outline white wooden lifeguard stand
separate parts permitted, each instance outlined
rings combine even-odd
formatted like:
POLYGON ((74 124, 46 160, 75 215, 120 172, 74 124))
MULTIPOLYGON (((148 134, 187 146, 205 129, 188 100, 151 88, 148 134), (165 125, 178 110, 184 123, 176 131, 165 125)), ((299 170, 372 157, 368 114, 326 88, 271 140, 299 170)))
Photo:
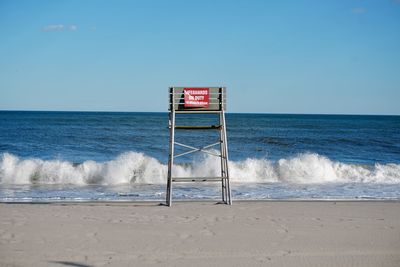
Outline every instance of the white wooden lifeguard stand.
POLYGON ((166 203, 168 207, 172 205, 172 182, 196 182, 200 181, 213 182, 221 182, 222 188, 222 203, 231 205, 232 203, 229 177, 228 162, 228 152, 226 126, 225 118, 226 96, 226 87, 169 87, 169 127, 170 131, 169 152, 166 203), (201 152, 221 158, 220 159, 220 176, 216 177, 173 177, 172 172, 174 165, 174 159, 195 152, 201 152), (175 130, 179 129, 184 130, 217 130, 219 133, 219 141, 202 147, 195 147, 177 142, 175 140, 175 130), (213 114, 218 116, 218 125, 176 125, 176 114, 213 114), (175 145, 188 149, 188 151, 175 155, 174 152, 175 145), (219 145, 219 154, 209 150, 211 148, 219 145))

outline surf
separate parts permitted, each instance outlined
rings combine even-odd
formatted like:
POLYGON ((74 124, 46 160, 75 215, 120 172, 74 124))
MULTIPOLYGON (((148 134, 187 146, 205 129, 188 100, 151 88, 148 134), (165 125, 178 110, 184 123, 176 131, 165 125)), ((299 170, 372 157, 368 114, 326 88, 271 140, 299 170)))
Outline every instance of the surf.
MULTIPOLYGON (((130 151, 121 154, 112 160, 103 162, 88 160, 77 164, 69 161, 57 159, 51 160, 44 160, 37 158, 22 158, 10 153, 2 153, 0 160, 0 184, 56 184, 87 185, 152 184, 165 184, 167 175, 167 165, 141 152, 130 151)), ((314 153, 304 153, 274 161, 264 158, 249 158, 239 161, 230 161, 229 166, 231 181, 242 183, 273 183, 306 184, 352 183, 400 184, 400 164, 389 163, 385 164, 376 163, 371 165, 350 164, 332 160, 325 156, 314 153)), ((204 156, 189 164, 178 165, 174 167, 174 175, 179 177, 202 176, 218 176, 220 162, 209 156, 204 156)))

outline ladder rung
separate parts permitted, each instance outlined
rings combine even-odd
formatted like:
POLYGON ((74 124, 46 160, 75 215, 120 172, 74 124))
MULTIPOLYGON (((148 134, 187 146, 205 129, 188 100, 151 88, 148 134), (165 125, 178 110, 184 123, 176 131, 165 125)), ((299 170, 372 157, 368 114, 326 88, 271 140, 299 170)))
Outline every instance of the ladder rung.
POLYGON ((221 125, 212 125, 210 126, 175 126, 175 129, 180 129, 195 130, 212 129, 220 129, 221 127, 221 125))
POLYGON ((206 182, 211 181, 209 182, 216 181, 220 181, 223 179, 227 179, 227 177, 175 177, 171 179, 173 180, 171 181, 176 182, 206 182))
MULTIPOLYGON (((222 111, 221 109, 217 109, 215 110, 191 110, 193 111, 187 110, 174 110, 175 113, 180 114, 217 114, 222 113, 222 111)), ((171 109, 169 109, 170 111, 171 113, 171 109)))

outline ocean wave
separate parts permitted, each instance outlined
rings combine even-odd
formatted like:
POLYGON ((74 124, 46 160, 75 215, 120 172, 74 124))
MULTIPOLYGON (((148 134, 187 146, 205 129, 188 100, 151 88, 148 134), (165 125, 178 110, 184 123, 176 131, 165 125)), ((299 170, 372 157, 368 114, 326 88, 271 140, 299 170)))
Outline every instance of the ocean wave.
MULTIPOLYGON (((161 163, 157 160, 142 153, 134 152, 126 152, 107 162, 86 161, 79 164, 61 160, 23 159, 8 153, 3 153, 0 159, 0 184, 73 184, 77 185, 96 184, 107 185, 136 183, 149 184, 158 184, 166 182, 167 172, 167 165, 161 163)), ((400 183, 400 164, 384 164, 366 165, 348 164, 331 160, 326 157, 312 153, 305 153, 291 158, 283 159, 274 162, 267 159, 259 159, 251 158, 241 161, 231 161, 229 167, 232 182, 255 183, 274 183, 278 182, 304 184, 343 183, 372 183, 395 184, 400 183)), ((199 176, 218 176, 220 161, 211 156, 206 156, 191 164, 179 165, 174 165, 174 176, 182 177, 199 176)))

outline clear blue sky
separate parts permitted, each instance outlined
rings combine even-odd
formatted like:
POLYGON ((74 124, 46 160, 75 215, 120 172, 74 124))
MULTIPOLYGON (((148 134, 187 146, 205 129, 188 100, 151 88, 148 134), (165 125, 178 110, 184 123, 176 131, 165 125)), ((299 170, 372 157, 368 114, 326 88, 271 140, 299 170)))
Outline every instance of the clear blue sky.
POLYGON ((222 85, 228 87, 228 112, 289 113, 389 114, 400 114, 400 0, 378 0, 372 1, 352 0, 232 1, 217 0, 181 1, 110 1, 52 1, 28 1, 0 0, 0 110, 93 110, 116 111, 167 111, 167 88, 172 85, 205 86, 222 85))

